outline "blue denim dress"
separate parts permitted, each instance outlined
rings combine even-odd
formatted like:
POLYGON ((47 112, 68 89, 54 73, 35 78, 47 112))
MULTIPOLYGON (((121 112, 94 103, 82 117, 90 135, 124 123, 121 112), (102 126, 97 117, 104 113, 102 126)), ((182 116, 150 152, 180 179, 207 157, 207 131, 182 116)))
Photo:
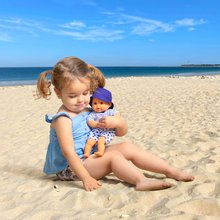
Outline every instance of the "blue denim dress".
MULTIPOLYGON (((68 113, 64 112, 60 112, 53 116, 45 115, 45 120, 49 123, 50 123, 55 119, 61 116, 67 117, 71 119, 72 121, 72 133, 74 141, 74 145, 73 147, 78 155, 82 160, 83 157, 84 149, 89 133, 91 130, 87 123, 87 118, 90 113, 91 112, 85 112, 81 113, 78 115, 71 118, 68 113)), ((60 147, 58 141, 56 131, 51 126, 50 131, 50 139, 47 151, 45 164, 44 165, 44 169, 43 171, 47 174, 54 174, 60 171, 61 171, 68 166, 68 162, 67 161, 63 155, 60 147)), ((91 154, 98 150, 95 146, 92 150, 91 154)))

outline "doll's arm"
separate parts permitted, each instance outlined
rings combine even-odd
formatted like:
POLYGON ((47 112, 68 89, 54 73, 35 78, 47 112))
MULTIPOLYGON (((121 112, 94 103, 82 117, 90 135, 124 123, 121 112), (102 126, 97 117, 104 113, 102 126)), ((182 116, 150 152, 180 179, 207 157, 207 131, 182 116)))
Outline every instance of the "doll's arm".
POLYGON ((97 122, 93 120, 87 120, 88 125, 93 128, 97 128, 98 122, 97 122))

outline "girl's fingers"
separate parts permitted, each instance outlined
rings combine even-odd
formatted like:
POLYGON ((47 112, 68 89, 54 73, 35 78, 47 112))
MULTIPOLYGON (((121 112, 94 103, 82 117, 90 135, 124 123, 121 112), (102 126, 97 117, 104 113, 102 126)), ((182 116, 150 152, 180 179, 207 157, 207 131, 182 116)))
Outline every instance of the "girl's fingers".
POLYGON ((100 128, 105 128, 105 123, 101 122, 98 122, 97 127, 100 128))
POLYGON ((85 186, 86 191, 92 191, 97 189, 101 187, 102 184, 98 181, 94 184, 92 184, 85 186))

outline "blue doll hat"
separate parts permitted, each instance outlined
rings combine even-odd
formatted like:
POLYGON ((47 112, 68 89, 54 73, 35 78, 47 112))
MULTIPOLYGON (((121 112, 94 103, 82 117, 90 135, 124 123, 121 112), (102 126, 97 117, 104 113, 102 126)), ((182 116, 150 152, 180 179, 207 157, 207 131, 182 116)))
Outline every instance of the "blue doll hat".
POLYGON ((112 95, 110 91, 101 87, 98 87, 93 94, 90 99, 90 106, 92 103, 92 99, 95 98, 99 99, 105 102, 109 102, 112 103, 111 107, 109 108, 113 108, 114 106, 114 104, 112 102, 112 95))

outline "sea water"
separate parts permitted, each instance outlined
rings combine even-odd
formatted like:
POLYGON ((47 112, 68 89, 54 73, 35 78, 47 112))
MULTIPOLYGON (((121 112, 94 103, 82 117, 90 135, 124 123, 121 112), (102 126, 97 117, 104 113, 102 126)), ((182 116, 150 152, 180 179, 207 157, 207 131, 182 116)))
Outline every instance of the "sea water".
MULTIPOLYGON (((106 78, 117 77, 145 76, 186 76, 205 75, 220 74, 220 67, 188 67, 184 66, 184 67, 180 66, 176 67, 172 66, 173 67, 161 67, 156 67, 98 67, 102 72, 106 78)), ((47 70, 52 69, 52 67, 2 67, 0 70, 0 86, 21 85, 27 85, 36 84, 37 79, 40 73, 47 70)))

